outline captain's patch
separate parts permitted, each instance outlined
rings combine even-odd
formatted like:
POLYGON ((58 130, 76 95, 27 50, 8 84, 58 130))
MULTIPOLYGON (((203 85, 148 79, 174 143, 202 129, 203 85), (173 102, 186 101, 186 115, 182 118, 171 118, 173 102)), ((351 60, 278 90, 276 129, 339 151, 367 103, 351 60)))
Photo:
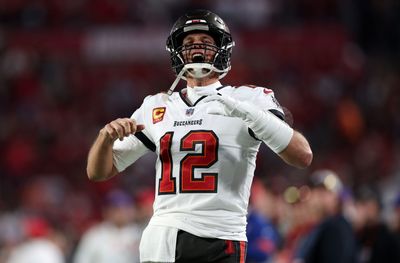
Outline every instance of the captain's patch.
POLYGON ((164 107, 157 107, 159 108, 154 108, 152 114, 152 116, 153 124, 157 123, 163 120, 166 110, 166 108, 164 107))

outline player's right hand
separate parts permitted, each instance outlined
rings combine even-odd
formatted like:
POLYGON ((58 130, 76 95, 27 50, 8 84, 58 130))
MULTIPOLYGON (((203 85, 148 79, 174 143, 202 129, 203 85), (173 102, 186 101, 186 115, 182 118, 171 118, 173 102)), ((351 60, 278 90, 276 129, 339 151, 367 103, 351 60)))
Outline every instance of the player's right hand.
POLYGON ((111 141, 113 142, 117 139, 121 140, 122 141, 124 137, 128 137, 128 136, 136 133, 137 132, 141 131, 145 128, 144 125, 138 124, 137 124, 135 120, 130 118, 119 118, 115 120, 114 120, 107 124, 100 130, 100 134, 101 134, 111 141))

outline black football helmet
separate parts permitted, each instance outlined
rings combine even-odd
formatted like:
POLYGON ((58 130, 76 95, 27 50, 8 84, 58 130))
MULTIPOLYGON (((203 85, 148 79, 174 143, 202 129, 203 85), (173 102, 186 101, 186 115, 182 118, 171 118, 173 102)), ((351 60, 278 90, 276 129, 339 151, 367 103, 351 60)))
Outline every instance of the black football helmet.
POLYGON ((217 15, 207 10, 195 10, 180 17, 175 23, 172 28, 166 43, 166 48, 170 55, 173 70, 175 74, 183 78, 184 78, 183 72, 181 72, 185 65, 188 72, 197 68, 201 68, 209 73, 213 71, 220 73, 219 78, 224 77, 231 68, 231 59, 232 49, 234 45, 229 29, 223 20, 217 15), (194 59, 190 62, 183 57, 183 52, 195 48, 192 46, 183 46, 183 40, 189 33, 203 32, 211 36, 215 40, 215 45, 207 44, 201 46, 207 50, 212 50, 216 53, 211 61, 204 61, 204 58, 194 59))

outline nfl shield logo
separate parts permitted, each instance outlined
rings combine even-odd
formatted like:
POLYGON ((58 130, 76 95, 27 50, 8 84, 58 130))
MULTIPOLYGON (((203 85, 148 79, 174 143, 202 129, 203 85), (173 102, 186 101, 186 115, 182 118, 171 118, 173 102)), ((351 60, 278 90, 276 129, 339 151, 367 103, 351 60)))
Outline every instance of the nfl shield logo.
POLYGON ((186 110, 186 116, 191 116, 194 112, 194 108, 190 108, 186 110))

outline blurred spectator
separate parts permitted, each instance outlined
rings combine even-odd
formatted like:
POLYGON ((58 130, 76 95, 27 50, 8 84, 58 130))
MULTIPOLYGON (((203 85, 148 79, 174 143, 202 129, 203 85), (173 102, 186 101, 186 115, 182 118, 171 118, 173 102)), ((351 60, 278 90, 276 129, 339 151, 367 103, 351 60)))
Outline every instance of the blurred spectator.
POLYGON ((278 206, 280 201, 278 196, 262 182, 259 180, 254 180, 252 186, 251 195, 248 218, 248 222, 246 231, 248 243, 246 262, 271 262, 282 241, 282 238, 273 220, 276 219, 278 206))
POLYGON ((359 246, 359 263, 378 263, 400 262, 400 248, 394 235, 385 223, 381 220, 382 199, 379 192, 375 189, 373 187, 364 185, 364 186, 359 187, 355 193, 357 226, 357 234, 359 246))
POLYGON ((91 228, 84 234, 77 248, 73 263, 130 263, 139 262, 139 244, 141 232, 137 226, 133 223, 134 215, 134 204, 131 196, 127 193, 119 189, 110 191, 107 195, 105 200, 104 215, 104 220, 91 228))
POLYGON ((311 231, 307 234, 298 247, 294 262, 315 263, 327 263, 332 262, 351 263, 356 262, 357 249, 354 233, 350 224, 342 214, 341 195, 343 189, 343 185, 336 173, 330 170, 317 170, 311 175, 310 180, 311 191, 309 200, 310 204, 319 214, 319 221, 311 231))
POLYGON ((278 253, 275 259, 275 263, 292 263, 295 255, 299 246, 303 240, 311 231, 315 226, 318 220, 317 218, 315 209, 312 208, 310 204, 307 200, 300 200, 292 204, 289 208, 287 212, 286 219, 285 217, 286 222, 280 222, 280 224, 285 226, 286 230, 284 234, 283 246, 278 253))
POLYGON ((47 222, 42 218, 38 217, 36 218, 33 217, 25 219, 24 224, 24 229, 26 233, 27 239, 13 248, 8 259, 5 263, 61 263, 65 262, 65 256, 62 251, 59 245, 53 237, 53 233, 51 228, 47 222))

